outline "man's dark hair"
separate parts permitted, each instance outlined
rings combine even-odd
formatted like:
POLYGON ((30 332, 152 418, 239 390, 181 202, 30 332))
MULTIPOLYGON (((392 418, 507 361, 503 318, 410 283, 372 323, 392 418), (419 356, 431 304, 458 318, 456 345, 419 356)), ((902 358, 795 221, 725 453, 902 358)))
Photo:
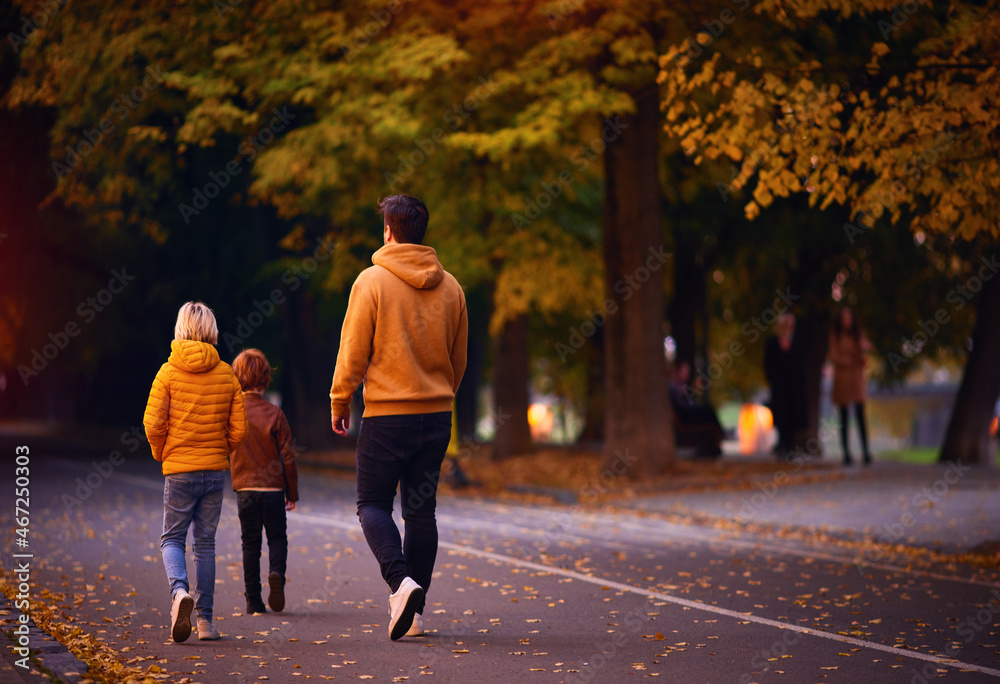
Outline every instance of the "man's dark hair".
POLYGON ((399 243, 405 243, 422 244, 427 228, 429 217, 428 209, 420 199, 407 195, 392 195, 379 201, 378 208, 379 214, 383 216, 385 222, 389 227, 394 240, 399 243))

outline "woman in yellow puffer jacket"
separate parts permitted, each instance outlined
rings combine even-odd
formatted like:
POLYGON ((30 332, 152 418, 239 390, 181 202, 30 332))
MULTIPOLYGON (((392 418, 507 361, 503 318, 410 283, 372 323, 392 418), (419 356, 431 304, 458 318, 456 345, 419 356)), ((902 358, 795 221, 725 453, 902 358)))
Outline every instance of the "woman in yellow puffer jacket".
POLYGON ((171 637, 178 642, 186 640, 192 631, 191 612, 196 611, 199 639, 218 639, 220 635, 212 624, 215 575, 215 536, 221 513, 226 474, 229 469, 229 456, 239 445, 246 433, 246 417, 241 388, 229 364, 221 361, 217 350, 218 330, 213 312, 202 302, 187 302, 179 311, 168 361, 162 365, 153 382, 144 416, 144 425, 154 458, 162 463, 162 471, 165 477, 163 531, 161 538, 161 552, 171 591, 171 637), (197 605, 189 593, 185 551, 187 532, 192 523, 197 605))

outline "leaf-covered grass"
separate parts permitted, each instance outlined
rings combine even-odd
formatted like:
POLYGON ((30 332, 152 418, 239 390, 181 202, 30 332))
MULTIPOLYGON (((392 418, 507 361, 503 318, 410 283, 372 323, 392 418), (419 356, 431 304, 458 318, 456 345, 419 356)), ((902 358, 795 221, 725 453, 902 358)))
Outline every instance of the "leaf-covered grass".
POLYGON ((496 494, 520 487, 535 488, 543 495, 548 487, 571 493, 582 502, 595 502, 626 496, 695 489, 738 489, 751 486, 754 478, 783 472, 789 477, 831 476, 840 477, 839 469, 821 463, 797 465, 765 460, 726 461, 706 460, 679 460, 673 471, 655 476, 644 475, 636 462, 625 469, 620 462, 605 467, 599 453, 552 449, 540 449, 534 453, 516 456, 499 462, 492 461, 486 453, 460 459, 462 468, 475 485, 473 492, 496 494))
MULTIPOLYGON (((582 502, 598 502, 625 496, 698 489, 740 489, 752 487, 755 478, 788 476, 789 480, 842 478, 842 470, 834 464, 819 462, 798 464, 756 459, 736 460, 679 460, 673 472, 651 477, 643 475, 637 463, 629 465, 619 462, 610 467, 603 466, 600 453, 570 448, 539 448, 532 453, 514 456, 501 461, 492 461, 489 444, 478 444, 475 449, 464 449, 458 457, 460 468, 471 483, 469 487, 454 487, 447 476, 449 465, 445 464, 441 487, 443 493, 471 496, 513 497, 522 500, 553 501, 556 489, 582 502)), ((354 453, 347 451, 315 452, 304 456, 303 462, 348 474, 354 467, 354 453)))
POLYGON ((937 463, 939 452, 939 447, 918 447, 907 449, 897 450, 881 452, 878 456, 880 460, 887 460, 918 464, 928 464, 937 463))

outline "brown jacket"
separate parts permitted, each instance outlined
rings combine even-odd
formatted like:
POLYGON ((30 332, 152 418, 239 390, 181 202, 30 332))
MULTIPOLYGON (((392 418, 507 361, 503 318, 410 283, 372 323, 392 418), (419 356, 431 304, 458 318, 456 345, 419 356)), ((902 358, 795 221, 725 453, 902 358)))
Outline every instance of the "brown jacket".
POLYGON ((284 490, 287 501, 298 501, 297 472, 289 424, 282 410, 265 400, 258 393, 248 392, 243 394, 248 426, 246 438, 231 456, 232 485, 234 490, 257 488, 276 488, 284 490))
POLYGON ((850 334, 838 335, 834 333, 830 334, 828 357, 834 366, 832 400, 835 405, 845 406, 864 402, 866 398, 866 384, 864 376, 864 369, 866 365, 866 355, 871 346, 863 332, 856 341, 850 334))

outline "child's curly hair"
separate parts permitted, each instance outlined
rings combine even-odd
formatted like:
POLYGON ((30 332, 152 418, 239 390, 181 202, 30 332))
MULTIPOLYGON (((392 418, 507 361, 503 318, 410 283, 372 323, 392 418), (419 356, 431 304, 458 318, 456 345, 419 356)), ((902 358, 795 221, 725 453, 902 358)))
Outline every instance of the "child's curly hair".
POLYGON ((260 350, 252 348, 243 350, 234 360, 232 366, 234 372, 244 391, 264 391, 271 382, 271 373, 272 369, 264 354, 260 350))

